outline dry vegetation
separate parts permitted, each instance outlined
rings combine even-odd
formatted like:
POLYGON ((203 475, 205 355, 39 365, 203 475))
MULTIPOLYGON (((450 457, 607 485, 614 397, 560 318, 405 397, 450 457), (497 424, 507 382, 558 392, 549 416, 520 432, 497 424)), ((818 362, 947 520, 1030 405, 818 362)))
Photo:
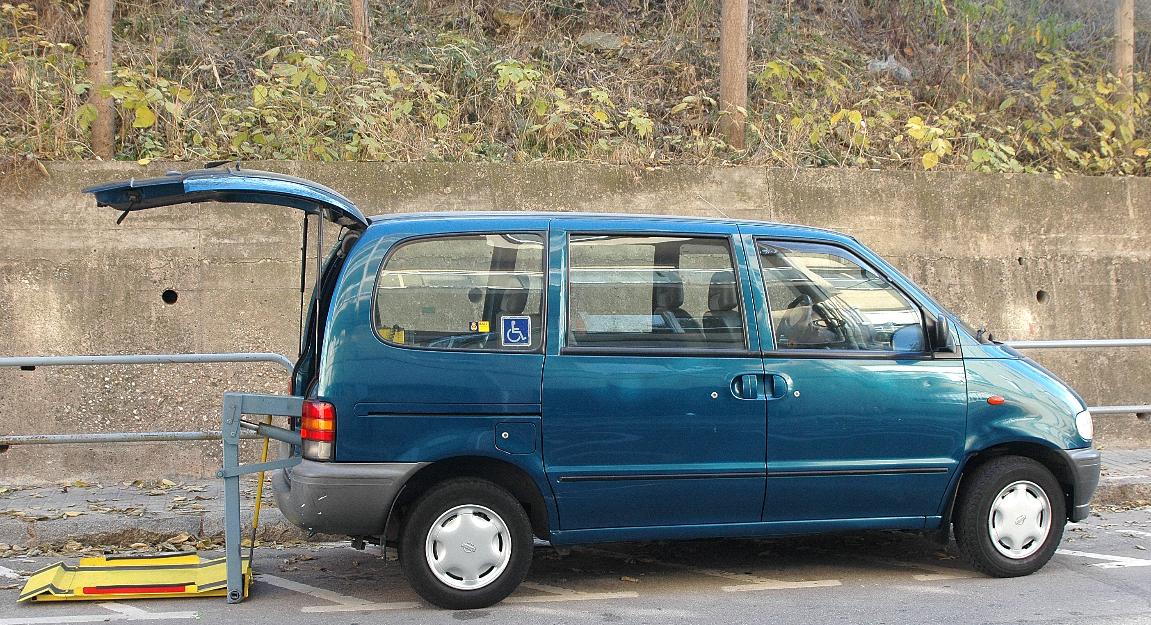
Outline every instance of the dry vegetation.
MULTIPOLYGON (((113 97, 119 110, 118 159, 306 159, 494 161, 583 160, 644 165, 733 162, 797 167, 826 166, 1147 175, 1151 170, 1147 141, 1149 86, 1138 75, 1134 97, 1126 95, 1109 72, 1110 23, 1086 2, 1059 0, 752 0, 748 148, 736 151, 715 137, 719 9, 716 0, 411 0, 372 1, 372 53, 367 59, 355 53, 346 2, 318 0, 120 0, 116 6, 113 97), (879 72, 867 65, 890 57, 898 64, 879 72)), ((74 0, 8 1, 0 19, 0 155, 46 159, 92 159, 87 132, 92 120, 82 57, 84 3, 74 0)), ((1140 38, 1138 65, 1147 66, 1145 42, 1140 38)))

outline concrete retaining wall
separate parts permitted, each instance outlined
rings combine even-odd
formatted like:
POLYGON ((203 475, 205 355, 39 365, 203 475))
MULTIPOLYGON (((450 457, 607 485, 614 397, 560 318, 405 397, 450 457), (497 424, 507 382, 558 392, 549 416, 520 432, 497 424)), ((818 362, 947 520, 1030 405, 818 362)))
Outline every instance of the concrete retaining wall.
MULTIPOLYGON (((1151 337, 1151 180, 1047 176, 725 168, 680 168, 652 171, 584 164, 480 165, 476 164, 280 163, 250 164, 317 180, 346 193, 370 214, 431 210, 572 210, 724 216, 815 225, 847 231, 879 251, 972 325, 985 325, 1005 339, 1151 337)), ((185 206, 135 213, 117 227, 114 214, 78 191, 88 184, 190 168, 186 164, 71 163, 47 166, 47 177, 33 168, 0 179, 0 351, 4 355, 235 351, 274 351, 294 356, 298 322, 299 213, 289 209, 211 205, 185 206), (161 301, 164 290, 176 291, 176 303, 161 301)), ((0 371, 0 432, 39 433, 167 429, 207 429, 217 426, 220 394, 227 389, 282 393, 288 377, 275 365, 164 365, 137 367, 39 369, 34 372, 0 371)), ((15 448, 0 456, 0 482, 86 478, 102 480, 210 475, 218 463, 218 444, 164 444, 137 446, 15 448)), ((1034 353, 1036 357, 1073 384, 1092 404, 1151 403, 1150 349, 1034 353)), ((1126 415, 1097 419, 1098 440, 1103 447, 1151 446, 1151 423, 1126 415)))

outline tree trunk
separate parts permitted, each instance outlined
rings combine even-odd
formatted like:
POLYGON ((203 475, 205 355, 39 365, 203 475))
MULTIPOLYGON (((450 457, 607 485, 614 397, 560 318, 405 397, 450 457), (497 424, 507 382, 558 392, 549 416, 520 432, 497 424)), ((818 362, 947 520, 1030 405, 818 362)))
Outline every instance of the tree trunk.
POLYGON ((361 58, 366 60, 369 56, 371 52, 370 22, 367 4, 367 0, 350 0, 351 10, 352 26, 354 33, 354 48, 356 52, 361 58))
POLYGON ((1134 0, 1116 0, 1115 15, 1115 22, 1114 73, 1121 81, 1129 94, 1133 92, 1134 50, 1135 29, 1134 22, 1134 0))
POLYGON ((747 105, 748 41, 748 0, 722 0, 720 32, 720 110, 719 131, 724 140, 730 145, 738 149, 745 148, 745 110, 747 105))
POLYGON ((115 152, 115 112, 112 99, 100 93, 108 84, 108 74, 112 68, 112 27, 114 0, 90 0, 86 15, 86 40, 85 58, 87 65, 87 75, 91 85, 88 95, 88 103, 94 107, 97 116, 91 126, 91 147, 96 156, 106 160, 112 160, 115 152))

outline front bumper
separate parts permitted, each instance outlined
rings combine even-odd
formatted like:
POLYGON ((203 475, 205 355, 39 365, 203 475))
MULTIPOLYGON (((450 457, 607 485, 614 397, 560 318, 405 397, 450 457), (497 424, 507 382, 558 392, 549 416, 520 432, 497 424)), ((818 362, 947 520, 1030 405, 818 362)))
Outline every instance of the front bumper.
POLYGON ((1098 485, 1100 477, 1101 457, 1100 452, 1093 448, 1065 450, 1068 462, 1072 470, 1072 500, 1068 502, 1068 516, 1070 521, 1077 522, 1087 518, 1090 513, 1090 501, 1098 485))
POLYGON ((428 463, 340 463, 303 460, 300 464, 272 473, 271 479, 278 507, 288 521, 302 528, 319 533, 355 536, 372 536, 382 534, 393 501, 407 479, 428 463))

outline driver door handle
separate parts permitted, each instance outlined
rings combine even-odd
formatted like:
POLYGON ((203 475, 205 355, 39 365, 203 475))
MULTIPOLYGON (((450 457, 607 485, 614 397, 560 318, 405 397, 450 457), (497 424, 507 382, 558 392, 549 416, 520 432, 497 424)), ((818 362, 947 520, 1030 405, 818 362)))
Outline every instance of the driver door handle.
POLYGON ((738 399, 747 400, 754 400, 763 398, 760 388, 760 373, 746 373, 735 376, 732 380, 730 386, 732 394, 738 399))

